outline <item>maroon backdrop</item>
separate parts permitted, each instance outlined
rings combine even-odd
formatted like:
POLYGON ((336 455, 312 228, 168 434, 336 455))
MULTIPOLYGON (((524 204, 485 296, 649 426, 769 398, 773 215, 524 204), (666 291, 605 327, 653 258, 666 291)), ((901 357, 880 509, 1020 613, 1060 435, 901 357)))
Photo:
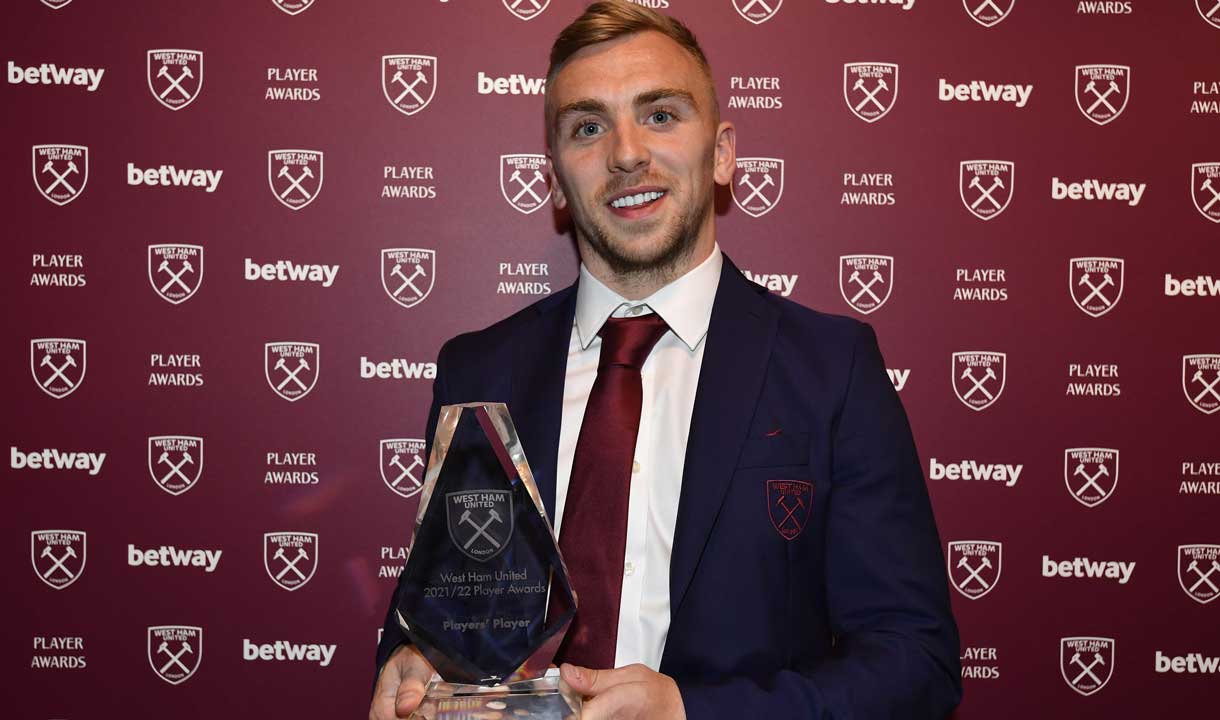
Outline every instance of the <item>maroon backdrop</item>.
MULTIPOLYGON (((551 38, 583 5, 575 0, 101 2, 14 0, 3 7, 4 113, 0 185, 8 215, 3 260, 6 479, 0 561, 7 580, 0 660, 7 714, 14 717, 364 717, 377 633, 408 539, 434 355, 448 336, 485 325, 574 280, 574 244, 545 193, 540 83, 551 38)), ((961 717, 1142 717, 1158 711, 1214 715, 1220 638, 1220 527, 1220 309, 1220 9, 1213 0, 1103 2, 806 0, 646 0, 690 22, 710 55, 725 116, 738 125, 739 175, 718 201, 720 246, 753 278, 806 305, 872 322, 915 429, 952 575, 966 680, 961 717)))

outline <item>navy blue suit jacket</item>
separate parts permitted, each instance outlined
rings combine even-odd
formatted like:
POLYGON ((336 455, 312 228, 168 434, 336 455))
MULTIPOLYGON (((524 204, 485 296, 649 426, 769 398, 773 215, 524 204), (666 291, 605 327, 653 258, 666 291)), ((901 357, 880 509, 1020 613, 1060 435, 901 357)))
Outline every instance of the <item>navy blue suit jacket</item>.
MULTIPOLYGON (((688 440, 670 569, 671 621, 660 670, 677 680, 689 718, 944 718, 960 701, 959 639, 950 608, 944 560, 920 463, 902 405, 886 373, 872 328, 852 319, 819 313, 774 295, 749 281, 726 257, 713 307, 688 440), (808 506, 798 493, 783 497, 780 488, 807 488, 813 486, 808 506), (775 500, 796 514, 776 513, 775 500)), ((440 404, 474 401, 506 401, 550 516, 554 510, 555 478, 567 353, 574 320, 576 289, 573 285, 488 328, 451 339, 441 350, 426 436, 432 438, 440 404)), ((378 656, 378 668, 405 638, 393 618, 392 602, 378 656)))

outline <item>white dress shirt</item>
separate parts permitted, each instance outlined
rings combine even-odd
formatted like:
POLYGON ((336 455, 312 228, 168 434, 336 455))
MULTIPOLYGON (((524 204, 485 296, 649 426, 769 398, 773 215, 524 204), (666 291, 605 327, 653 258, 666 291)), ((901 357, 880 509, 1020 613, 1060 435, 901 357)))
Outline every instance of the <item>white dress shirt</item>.
POLYGON ((574 455, 589 396, 596 378, 601 348, 598 332, 609 317, 630 317, 656 312, 671 329, 658 341, 642 368, 642 410, 630 484, 624 568, 615 660, 616 668, 638 662, 658 671, 670 622, 669 571, 689 429, 713 303, 723 263, 718 244, 706 261, 643 300, 629 302, 595 278, 581 264, 574 323, 567 358, 556 480, 555 532, 559 534, 574 455))

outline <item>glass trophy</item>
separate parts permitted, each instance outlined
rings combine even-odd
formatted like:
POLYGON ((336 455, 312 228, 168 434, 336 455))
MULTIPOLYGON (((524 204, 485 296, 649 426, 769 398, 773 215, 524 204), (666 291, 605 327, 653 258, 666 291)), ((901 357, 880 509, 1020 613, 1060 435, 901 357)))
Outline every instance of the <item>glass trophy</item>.
POLYGON ((403 587, 396 610, 398 622, 411 641, 437 672, 413 718, 424 720, 455 720, 459 718, 536 718, 562 720, 580 717, 581 698, 549 667, 576 610, 576 600, 538 490, 506 406, 501 403, 470 403, 441 407, 415 524, 414 536, 403 574, 403 587))

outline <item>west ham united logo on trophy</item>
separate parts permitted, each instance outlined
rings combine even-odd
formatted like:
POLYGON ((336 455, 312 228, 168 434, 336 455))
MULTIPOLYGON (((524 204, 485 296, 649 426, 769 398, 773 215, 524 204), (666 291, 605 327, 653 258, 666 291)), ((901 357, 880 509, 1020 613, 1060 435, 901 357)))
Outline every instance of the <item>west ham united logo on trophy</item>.
POLYGON ((1084 696, 1089 696, 1101 690, 1108 682, 1113 674, 1115 655, 1115 640, 1111 638, 1093 637, 1067 637, 1060 640, 1060 665, 1062 678, 1072 689, 1084 696))
POLYGON ((152 626, 147 629, 147 648, 150 665, 156 675, 172 685, 178 685, 191 677, 198 670, 202 657, 202 637, 203 631, 202 627, 174 625, 170 626, 152 626))
POLYGON ((997 584, 1001 574, 1002 564, 1002 543, 991 541, 970 540, 972 541, 956 541, 948 543, 947 561, 950 581, 955 589, 965 597, 972 600, 978 599, 989 593, 997 584))
POLYGON ((169 303, 177 305, 191 298, 199 289, 203 275, 203 247, 198 245, 171 244, 148 245, 148 274, 151 286, 158 296, 169 303))
POLYGON ((36 145, 32 147, 33 171, 34 182, 40 194, 49 201, 59 206, 65 205, 78 197, 83 191, 87 182, 89 168, 87 147, 76 145, 36 145))
POLYGON ((314 533, 290 532, 264 533, 264 565, 268 575, 275 584, 288 591, 294 591, 304 586, 315 575, 318 559, 318 535, 314 533))
POLYGON ((412 248, 389 248, 381 250, 381 277, 383 288, 393 301, 405 308, 411 308, 422 302, 430 293, 434 285, 435 271, 435 250, 412 248))
POLYGON ((852 308, 863 314, 867 315, 880 308, 889 299, 893 285, 893 256, 858 254, 852 255, 840 256, 839 287, 843 298, 852 308))
POLYGON ((757 218, 771 211, 779 202, 782 195, 784 182, 784 163, 783 159, 755 157, 738 157, 737 162, 737 172, 736 179, 732 184, 732 193, 734 201, 738 208, 752 217, 757 218))
POLYGON ((447 493, 445 498, 450 538, 457 549, 471 559, 482 562, 490 560, 503 551, 513 534, 514 518, 511 493, 506 490, 479 489, 447 493))
POLYGON ((271 0, 274 5, 280 10, 289 15, 296 15, 308 9, 314 2, 314 0, 271 0))
POLYGON ((1095 507, 1111 497, 1117 487, 1119 468, 1119 451, 1111 448, 1085 447, 1065 449, 1064 478, 1068 492, 1077 501, 1089 508, 1095 507))
POLYGON ((1078 108, 1091 121, 1099 125, 1104 125, 1112 121, 1122 113, 1126 106, 1129 95, 1131 70, 1129 66, 1097 64, 1075 66, 1075 95, 1078 108))
POLYGON ((874 122, 885 116, 892 108, 896 100, 898 89, 898 65, 891 63, 856 62, 844 64, 844 81, 843 85, 844 97, 848 107, 854 115, 868 123, 874 122))
POLYGON ((1220 223, 1220 161, 1211 163, 1197 163, 1192 165, 1191 174, 1191 189, 1192 199, 1197 210, 1206 218, 1216 223, 1220 223))
POLYGON ((153 436, 148 439, 148 465, 151 476, 157 486, 171 495, 180 495, 195 486, 201 475, 203 463, 203 441, 202 437, 182 436, 153 436))
POLYGON ((549 5, 551 0, 502 0, 503 6, 519 19, 527 21, 536 17, 546 10, 549 5))
POLYGON ((43 338, 31 340, 31 368, 34 380, 40 389, 56 399, 61 399, 73 393, 83 381, 86 368, 86 341, 78 339, 58 338, 43 338))
POLYGON ((284 341, 265 344, 265 376, 268 383, 275 393, 286 400, 293 402, 305 397, 314 388, 319 374, 320 346, 315 343, 284 341))
POLYGON ((1210 24, 1214 27, 1220 28, 1220 0, 1195 0, 1199 14, 1210 24))
POLYGON ((530 214, 545 205, 549 197, 549 189, 546 182, 546 156, 539 154, 512 154, 500 156, 500 185, 503 197, 513 208, 525 214, 530 214))
POLYGON ((1015 172, 1015 164, 1009 161, 987 160, 974 160, 960 162, 959 179, 959 194, 965 207, 975 216, 983 220, 990 220, 1002 213, 1008 206, 1012 197, 1015 172))
POLYGON ((1207 415, 1220 411, 1220 354, 1196 354, 1183 356, 1182 384, 1187 399, 1194 408, 1207 415))
POLYGON ((31 560, 35 574, 43 583, 56 590, 66 588, 77 580, 83 572, 86 560, 86 533, 82 531, 68 530, 40 530, 31 533, 31 560))
POLYGON ((423 486, 425 440, 419 439, 398 438, 381 440, 379 446, 380 459, 379 463, 382 479, 391 490, 402 497, 409 498, 419 493, 423 486))
POLYGON ((1091 317, 1097 318, 1107 313, 1117 305, 1122 295, 1124 272, 1124 260, 1117 258, 1095 257, 1083 257, 1069 259, 1069 289, 1073 301, 1080 310, 1091 317))
POLYGON ((765 22, 775 16, 782 5, 783 0, 733 0, 733 4, 738 13, 746 20, 756 25, 765 22))
POLYGON ((1220 545, 1214 544, 1179 545, 1177 554, 1179 583, 1182 589, 1189 597, 1202 604, 1210 603, 1220 595, 1220 545))
POLYGON ((955 394, 962 403, 973 410, 981 411, 991 406, 1002 394, 1006 380, 1006 354, 988 351, 965 351, 952 354, 952 381, 955 394))
POLYGON ((298 210, 310 204, 316 197, 320 191, 323 179, 323 153, 319 151, 296 149, 284 149, 268 151, 268 176, 270 188, 275 197, 289 209, 298 210))
POLYGON ((149 88, 154 98, 163 106, 174 111, 182 109, 193 102, 199 95, 203 82, 203 53, 199 51, 180 49, 157 49, 147 51, 147 78, 149 88))
POLYGON ((769 517, 775 530, 786 540, 792 540, 799 536, 806 526, 812 510, 813 500, 813 485, 807 481, 773 479, 767 481, 767 501, 769 517))
POLYGON ((993 27, 1005 19, 1012 12, 1016 0, 963 0, 963 6, 970 17, 984 27, 993 27))
POLYGON ((426 108, 434 96, 437 80, 437 58, 432 56, 401 54, 382 56, 381 67, 383 94, 392 107, 409 117, 426 108))

